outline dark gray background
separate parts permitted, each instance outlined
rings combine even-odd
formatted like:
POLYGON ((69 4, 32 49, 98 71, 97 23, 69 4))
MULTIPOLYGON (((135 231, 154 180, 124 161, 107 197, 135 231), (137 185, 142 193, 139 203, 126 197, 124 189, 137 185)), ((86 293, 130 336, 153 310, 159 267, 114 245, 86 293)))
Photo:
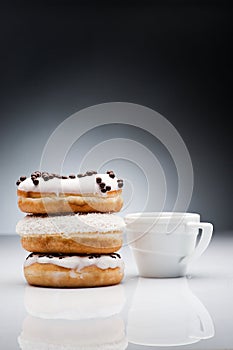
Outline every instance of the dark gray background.
MULTIPOLYGON (((0 142, 1 156, 1 192, 3 196, 1 212, 1 232, 14 232, 14 226, 20 214, 16 206, 15 182, 21 174, 28 174, 37 169, 43 147, 49 136, 58 125, 70 115, 83 108, 99 103, 115 101, 131 102, 147 106, 157 111, 167 118, 177 129, 186 143, 193 162, 195 180, 193 197, 189 210, 200 212, 203 220, 214 222, 216 230, 232 230, 231 202, 233 169, 232 164, 232 131, 230 124, 232 113, 232 2, 222 1, 119 1, 46 1, 0 2, 0 42, 1 54, 0 58, 1 134, 0 142)), ((133 138, 143 138, 143 134, 138 135, 133 128, 128 134, 133 138)), ((121 137, 122 130, 113 136, 121 137)), ((145 134, 145 143, 149 142, 145 134)))

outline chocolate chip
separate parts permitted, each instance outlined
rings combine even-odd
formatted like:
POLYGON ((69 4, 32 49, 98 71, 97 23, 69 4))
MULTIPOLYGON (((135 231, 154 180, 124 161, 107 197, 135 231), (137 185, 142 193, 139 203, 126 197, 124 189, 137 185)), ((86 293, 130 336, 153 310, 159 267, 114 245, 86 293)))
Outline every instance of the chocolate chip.
POLYGON ((100 188, 102 188, 102 190, 105 186, 105 182, 104 184, 103 182, 99 184, 100 188))
POLYGON ((106 186, 106 191, 110 191, 111 190, 111 186, 106 186))
POLYGON ((40 171, 37 171, 33 173, 37 176, 35 177, 40 177, 41 176, 41 172, 40 171))
POLYGON ((110 171, 106 171, 106 174, 109 174, 114 173, 111 169, 110 171))
POLYGON ((123 180, 122 179, 118 179, 117 182, 123 182, 123 180))
POLYGON ((54 177, 54 175, 53 174, 49 174, 49 179, 53 179, 54 177))
POLYGON ((43 179, 44 181, 48 181, 49 180, 49 176, 45 175, 44 174, 43 179))
POLYGON ((118 182, 118 187, 121 188, 123 187, 123 182, 118 182))
POLYGON ((26 180, 27 177, 25 176, 20 176, 20 181, 22 181, 26 180))
POLYGON ((66 176, 62 176, 62 179, 68 179, 68 177, 66 176))
POLYGON ((102 188, 101 191, 102 193, 106 193, 106 189, 104 188, 102 188))
POLYGON ((59 256, 59 259, 62 259, 63 257, 64 256, 59 256))
POLYGON ((91 176, 96 172, 92 171, 87 171, 86 174, 87 176, 91 176))
MULTIPOLYGON (((41 176, 43 177, 41 178, 48 177, 49 177, 49 173, 47 172, 42 172, 41 176)), ((36 175, 38 178, 37 174, 36 175)))
POLYGON ((18 187, 21 182, 20 180, 17 180, 16 184, 18 187))
POLYGON ((117 257, 121 259, 121 256, 117 253, 112 253, 110 254, 109 255, 109 256, 115 259, 117 258, 117 257))
POLYGON ((89 255, 88 259, 89 257, 89 259, 96 258, 100 258, 101 256, 102 255, 95 253, 97 254, 92 253, 94 254, 89 255))
POLYGON ((33 179, 33 182, 36 187, 39 183, 39 180, 37 179, 33 179))
POLYGON ((114 173, 110 173, 109 176, 111 178, 115 178, 115 174, 114 173))
POLYGON ((69 178, 73 179, 76 178, 75 174, 71 174, 70 173, 69 178))
POLYGON ((80 178, 84 177, 86 175, 82 174, 77 174, 77 177, 80 178))
POLYGON ((102 179, 99 177, 96 178, 96 183, 99 184, 101 183, 102 179))

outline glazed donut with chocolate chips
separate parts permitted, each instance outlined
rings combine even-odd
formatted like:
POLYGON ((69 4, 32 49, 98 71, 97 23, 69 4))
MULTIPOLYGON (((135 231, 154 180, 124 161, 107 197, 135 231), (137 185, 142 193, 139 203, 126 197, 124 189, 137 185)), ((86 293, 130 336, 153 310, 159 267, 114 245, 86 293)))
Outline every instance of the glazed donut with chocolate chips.
POLYGON ((112 285, 120 283, 124 275, 124 264, 119 254, 115 253, 107 255, 91 254, 93 255, 72 255, 52 254, 44 255, 46 254, 31 253, 27 258, 24 264, 24 274, 27 281, 31 285, 47 287, 92 287, 112 285))
POLYGON ((84 174, 64 176, 45 172, 36 171, 28 178, 22 175, 16 183, 18 187, 17 193, 18 197, 18 206, 22 212, 36 214, 49 214, 77 212, 116 212, 120 211, 123 205, 122 192, 123 180, 117 178, 113 171, 109 171, 105 174, 99 174, 95 171, 88 171, 84 174))
POLYGON ((99 253, 112 253, 121 249, 123 238, 123 230, 125 226, 123 218, 115 214, 97 213, 89 213, 85 214, 77 214, 53 216, 54 215, 47 216, 27 215, 16 224, 16 231, 21 237, 21 243, 23 248, 31 252, 52 253, 99 253))

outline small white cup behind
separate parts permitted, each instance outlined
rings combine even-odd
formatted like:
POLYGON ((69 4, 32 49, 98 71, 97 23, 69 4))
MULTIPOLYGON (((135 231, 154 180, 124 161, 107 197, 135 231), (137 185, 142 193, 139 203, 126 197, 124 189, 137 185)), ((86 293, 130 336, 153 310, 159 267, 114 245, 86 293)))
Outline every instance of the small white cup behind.
POLYGON ((130 246, 133 252, 140 276, 145 277, 154 277, 161 278, 185 276, 187 269, 188 263, 201 256, 208 246, 212 236, 213 228, 212 224, 200 222, 200 215, 195 213, 159 213, 141 213, 129 214, 125 217, 127 242, 130 246), (199 229, 201 232, 199 242, 198 239, 199 229))

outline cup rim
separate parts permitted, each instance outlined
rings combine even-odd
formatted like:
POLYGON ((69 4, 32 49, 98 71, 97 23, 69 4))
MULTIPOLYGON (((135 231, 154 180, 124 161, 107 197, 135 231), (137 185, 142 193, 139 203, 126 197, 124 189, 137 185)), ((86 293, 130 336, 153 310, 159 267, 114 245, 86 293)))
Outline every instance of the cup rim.
POLYGON ((134 212, 136 213, 132 213, 128 214, 124 217, 125 221, 137 220, 138 221, 148 222, 156 220, 160 220, 164 221, 190 219, 200 219, 200 214, 196 213, 186 212, 134 212))

